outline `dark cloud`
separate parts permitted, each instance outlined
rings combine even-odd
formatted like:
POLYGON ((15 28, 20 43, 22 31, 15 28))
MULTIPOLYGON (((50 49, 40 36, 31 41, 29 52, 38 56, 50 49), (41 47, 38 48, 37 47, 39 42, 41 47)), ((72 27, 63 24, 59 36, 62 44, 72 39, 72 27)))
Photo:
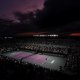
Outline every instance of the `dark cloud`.
POLYGON ((6 18, 4 17, 8 18, 12 18, 11 17, 13 18, 13 13, 15 11, 26 12, 30 10, 34 10, 38 8, 42 8, 43 6, 44 0, 0 0, 0 17, 4 18, 2 17, 6 18))
MULTIPOLYGON (((13 32, 19 32, 24 31, 22 32, 26 31, 24 32, 29 31, 47 31, 63 33, 78 32, 80 31, 80 1, 78 0, 45 0, 45 3, 44 2, 44 0, 0 0, 0 17, 6 17, 11 19, 13 18, 14 20, 14 17, 12 13, 15 11, 19 11, 20 12, 25 13, 30 10, 32 11, 38 8, 43 8, 42 9, 39 13, 37 17, 37 25, 39 25, 35 27, 33 26, 22 26, 20 25, 19 27, 19 25, 15 27, 13 25, 12 28, 7 28, 7 29, 10 33, 10 31, 13 32), (43 3, 44 3, 44 8, 41 7, 43 7, 43 3)), ((6 29, 6 28, 4 29, 5 31, 6 29)))
POLYGON ((43 5, 45 5, 43 11, 43 16, 45 16, 41 18, 40 16, 41 21, 40 25, 46 30, 48 30, 53 31, 51 30, 56 31, 65 31, 63 32, 67 31, 65 32, 76 31, 80 31, 80 26, 79 28, 80 24, 78 24, 77 25, 77 21, 79 23, 80 21, 80 10, 79 12, 80 8, 80 1, 78 0, 46 0, 45 4, 43 5))

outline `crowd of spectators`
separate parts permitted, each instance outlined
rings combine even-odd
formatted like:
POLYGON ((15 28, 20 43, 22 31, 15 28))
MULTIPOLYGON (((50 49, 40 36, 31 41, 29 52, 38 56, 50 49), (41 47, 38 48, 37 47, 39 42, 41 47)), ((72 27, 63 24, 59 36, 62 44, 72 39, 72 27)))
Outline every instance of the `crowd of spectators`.
MULTIPOLYGON (((66 58, 67 58, 66 65, 66 69, 72 71, 72 72, 76 72, 76 70, 79 74, 80 70, 80 63, 79 65, 80 61, 80 53, 79 55, 80 51, 79 46, 76 47, 76 45, 73 46, 74 43, 72 42, 74 42, 74 40, 68 41, 70 40, 60 39, 53 39, 37 38, 39 39, 33 38, 29 38, 25 40, 24 39, 19 41, 17 39, 14 43, 14 41, 12 42, 8 42, 6 41, 5 43, 1 43, 0 48, 0 55, 1 53, 0 60, 0 76, 4 78, 10 78, 8 79, 15 78, 13 79, 17 78, 22 79, 20 78, 24 79, 24 78, 28 79, 28 78, 32 80, 34 79, 35 80, 42 80, 40 79, 44 80, 42 79, 47 80, 60 80, 58 79, 65 80, 63 79, 70 80, 68 79, 73 80, 71 79, 76 80, 78 80, 73 77, 68 76, 70 75, 63 74, 61 71, 60 73, 56 71, 49 70, 36 65, 33 65, 29 63, 26 63, 26 66, 23 62, 12 59, 2 56, 3 53, 12 52, 12 51, 25 50, 32 50, 36 52, 34 53, 38 52, 42 52, 41 53, 45 52, 53 54, 61 55, 65 54, 63 55, 67 55, 66 58), (63 77, 65 76, 66 78, 63 77), (72 44, 71 43, 73 43, 73 44, 72 44), (3 77, 4 76, 6 77, 3 77), (60 77, 57 77, 58 76, 60 77)), ((78 41, 77 43, 79 43, 78 41)))
MULTIPOLYGON (((58 53, 59 54, 60 53, 62 55, 62 54, 67 54, 68 53, 68 49, 71 48, 75 47, 76 50, 76 47, 79 48, 80 45, 79 44, 80 42, 78 41, 75 42, 75 40, 70 40, 70 39, 54 39, 54 38, 40 38, 38 37, 38 38, 30 38, 25 40, 18 41, 17 45, 20 45, 21 48, 23 48, 23 49, 35 50, 35 51, 50 52, 50 53, 58 53), (78 47, 77 47, 78 46, 78 47)), ((73 50, 74 50, 74 49, 73 50)))
POLYGON ((51 41, 50 39, 50 41, 43 39, 35 39, 31 40, 28 40, 24 42, 25 41, 23 41, 19 43, 16 44, 21 45, 21 49, 22 48, 30 50, 40 51, 45 52, 58 53, 66 54, 67 52, 67 47, 66 46, 62 46, 58 44, 54 44, 56 43, 55 39, 53 42, 53 40, 51 41))
POLYGON ((73 40, 69 39, 61 39, 49 38, 45 38, 41 37, 43 38, 37 37, 31 37, 33 38, 21 39, 17 39, 10 41, 12 40, 8 41, 10 40, 6 40, 2 43, 1 43, 0 47, 3 48, 1 47, 5 48, 4 47, 8 48, 7 47, 15 49, 14 50, 19 48, 22 49, 31 50, 45 52, 56 53, 60 54, 58 53, 63 54, 68 54, 68 50, 69 48, 73 48, 74 46, 73 52, 75 48, 76 49, 80 47, 79 44, 80 42, 78 41, 76 41, 72 39, 73 40), (77 48, 75 47, 78 46, 77 48))

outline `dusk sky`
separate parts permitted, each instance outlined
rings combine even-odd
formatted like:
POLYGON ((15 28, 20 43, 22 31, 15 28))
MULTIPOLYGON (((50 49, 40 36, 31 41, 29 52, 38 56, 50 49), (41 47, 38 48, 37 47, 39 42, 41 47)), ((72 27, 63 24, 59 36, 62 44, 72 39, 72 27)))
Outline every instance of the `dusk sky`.
MULTIPOLYGON (((0 0, 0 18, 4 18, 16 20, 15 16, 14 18, 14 13, 17 12, 26 13, 30 11, 34 11, 38 9, 42 9, 41 14, 39 13, 38 12, 36 20, 32 21, 34 23, 27 26, 27 22, 26 25, 20 25, 20 24, 13 26, 4 26, 5 24, 2 26, 1 24, 0 29, 0 33, 4 34, 3 33, 7 34, 6 33, 10 34, 17 33, 33 31, 33 32, 38 31, 43 31, 41 32, 45 31, 59 33, 70 33, 77 32, 77 36, 78 35, 80 35, 78 32, 80 32, 80 10, 79 12, 80 8, 80 1, 78 0, 0 0), (37 23, 34 22, 36 21, 37 23)), ((76 34, 71 34, 71 36, 76 35, 76 34)))
POLYGON ((15 11, 19 11, 24 13, 28 11, 32 11, 38 9, 42 9, 43 7, 44 0, 0 0, 0 18, 8 18, 12 19, 10 18, 14 19, 13 14, 15 11))

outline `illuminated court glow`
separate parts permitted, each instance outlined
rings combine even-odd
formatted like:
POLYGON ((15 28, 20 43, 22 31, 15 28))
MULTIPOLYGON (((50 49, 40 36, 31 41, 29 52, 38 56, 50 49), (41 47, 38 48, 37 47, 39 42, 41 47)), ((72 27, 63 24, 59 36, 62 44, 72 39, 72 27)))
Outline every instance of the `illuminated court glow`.
POLYGON ((59 66, 60 66, 64 67, 66 60, 66 58, 54 56, 45 55, 39 54, 35 54, 31 52, 19 51, 14 51, 16 52, 6 53, 8 54, 5 53, 4 55, 18 60, 23 59, 21 60, 27 64, 28 63, 29 63, 41 66, 45 68, 47 68, 55 70, 59 70, 59 66))
POLYGON ((52 60, 51 63, 52 64, 56 61, 54 60, 52 60))

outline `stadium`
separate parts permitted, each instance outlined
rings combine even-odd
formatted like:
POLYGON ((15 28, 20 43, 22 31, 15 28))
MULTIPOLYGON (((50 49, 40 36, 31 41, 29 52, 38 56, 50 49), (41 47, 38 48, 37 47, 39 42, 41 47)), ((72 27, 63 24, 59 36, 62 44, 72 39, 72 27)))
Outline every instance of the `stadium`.
POLYGON ((80 41, 79 40, 67 38, 67 39, 63 37, 59 37, 55 35, 40 35, 34 36, 34 35, 29 37, 29 36, 25 38, 26 37, 19 37, 15 38, 7 37, 1 38, 0 43, 1 41, 0 50, 0 66, 1 72, 0 74, 3 74, 11 77, 8 78, 11 79, 13 75, 15 76, 14 79, 16 79, 15 77, 19 78, 17 79, 23 78, 21 79, 27 78, 25 79, 30 79, 32 80, 34 78, 36 80, 45 80, 43 79, 47 80, 60 79, 64 80, 65 78, 63 77, 66 77, 66 80, 72 79, 72 80, 76 79, 75 75, 77 75, 80 71, 79 66, 80 68, 80 53, 79 55, 80 49, 79 50, 80 44, 79 46, 80 41), (1 73, 4 72, 6 73, 1 73), (31 76, 33 77, 30 77, 31 76), (58 76, 60 77, 57 77, 58 76))

